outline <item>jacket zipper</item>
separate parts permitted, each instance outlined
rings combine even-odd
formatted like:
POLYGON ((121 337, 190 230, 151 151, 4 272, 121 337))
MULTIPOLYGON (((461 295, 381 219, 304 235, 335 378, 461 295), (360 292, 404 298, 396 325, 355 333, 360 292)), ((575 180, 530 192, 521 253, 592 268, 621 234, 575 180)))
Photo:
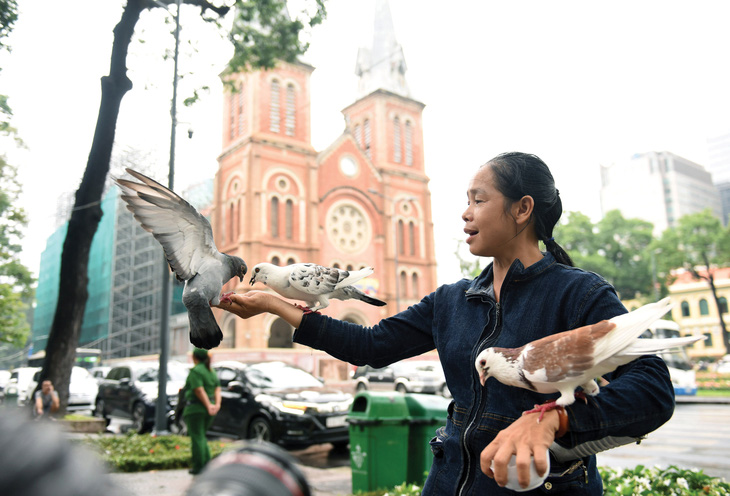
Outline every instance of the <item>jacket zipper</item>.
MULTIPOLYGON (((471 456, 466 441, 470 433, 476 425, 481 412, 484 406, 483 396, 484 394, 482 386, 478 388, 479 393, 477 407, 473 409, 466 427, 462 433, 460 442, 465 461, 464 465, 466 472, 464 475, 463 468, 460 478, 462 480, 457 494, 461 496, 465 494, 464 492, 471 476, 471 456)), ((495 302, 496 307, 496 318, 495 325, 491 333, 482 340, 472 353, 471 362, 474 363, 477 354, 480 353, 487 343, 501 328, 501 307, 499 302, 495 302)), ((476 387, 475 379, 475 372, 472 373, 472 387, 476 387)))

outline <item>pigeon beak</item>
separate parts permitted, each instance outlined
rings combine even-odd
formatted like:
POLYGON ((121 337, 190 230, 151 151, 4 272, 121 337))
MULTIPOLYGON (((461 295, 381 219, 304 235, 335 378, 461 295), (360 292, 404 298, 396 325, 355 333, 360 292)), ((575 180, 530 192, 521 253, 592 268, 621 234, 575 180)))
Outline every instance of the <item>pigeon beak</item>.
POLYGON ((484 386, 487 378, 486 375, 486 371, 483 369, 479 371, 479 379, 482 386, 484 386))
POLYGON ((255 273, 254 273, 251 278, 249 282, 251 286, 252 285, 256 282, 256 277, 255 273))

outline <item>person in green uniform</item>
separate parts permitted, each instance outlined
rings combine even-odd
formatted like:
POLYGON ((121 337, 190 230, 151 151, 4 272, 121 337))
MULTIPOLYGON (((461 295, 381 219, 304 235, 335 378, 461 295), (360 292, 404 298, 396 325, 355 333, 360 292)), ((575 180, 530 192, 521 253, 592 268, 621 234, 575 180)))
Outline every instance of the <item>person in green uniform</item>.
POLYGON ((221 396, 220 383, 216 374, 210 367, 210 357, 207 350, 195 348, 192 353, 194 365, 188 375, 185 386, 185 393, 186 405, 183 411, 183 418, 187 427, 187 431, 191 438, 192 466, 189 472, 193 474, 199 474, 211 458, 211 453, 207 442, 206 433, 221 405, 221 396))

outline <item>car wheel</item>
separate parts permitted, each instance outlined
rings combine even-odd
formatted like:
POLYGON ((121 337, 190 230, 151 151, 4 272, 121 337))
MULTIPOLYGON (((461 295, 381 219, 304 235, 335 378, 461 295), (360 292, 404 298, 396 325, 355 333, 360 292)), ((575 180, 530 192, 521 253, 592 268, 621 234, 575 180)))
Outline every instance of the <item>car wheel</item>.
POLYGON ((395 390, 400 393, 407 393, 407 389, 405 385, 401 383, 400 383, 396 386, 395 390))
POLYGON ((360 392, 361 391, 365 391, 368 389, 365 383, 361 382, 359 382, 356 387, 356 391, 360 392))
POLYGON ((147 429, 145 418, 146 414, 146 409, 144 403, 138 402, 134 404, 132 411, 132 430, 140 434, 144 433, 147 429))
POLYGON ((448 387, 448 386, 444 383, 440 390, 440 394, 445 398, 450 399, 452 398, 452 396, 448 387))
POLYGON ((102 419, 105 421, 105 426, 109 427, 110 419, 106 416, 104 400, 102 399, 97 399, 95 406, 95 409, 93 413, 94 417, 102 419))
POLYGON ((253 419, 248 428, 248 434, 247 438, 256 440, 257 441, 261 441, 272 442, 272 433, 271 426, 268 420, 262 417, 258 417, 253 419))

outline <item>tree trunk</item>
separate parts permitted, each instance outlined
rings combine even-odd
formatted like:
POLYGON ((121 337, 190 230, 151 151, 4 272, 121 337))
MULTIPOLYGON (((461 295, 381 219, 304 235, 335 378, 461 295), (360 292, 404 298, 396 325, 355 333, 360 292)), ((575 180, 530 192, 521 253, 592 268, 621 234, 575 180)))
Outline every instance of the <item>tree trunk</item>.
POLYGON ((75 360, 75 350, 79 342, 82 322, 88 295, 88 278, 87 271, 91 244, 102 216, 101 201, 105 179, 108 173, 118 116, 122 98, 133 86, 126 74, 126 63, 128 48, 141 13, 149 4, 144 0, 128 0, 119 23, 115 26, 109 75, 102 78, 102 95, 96 128, 85 172, 77 193, 62 252, 58 301, 46 348, 46 355, 39 383, 44 379, 51 379, 61 399, 60 415, 65 412, 68 402, 68 391, 72 366, 75 360))
POLYGON ((722 333, 723 344, 726 350, 726 354, 730 354, 730 335, 728 332, 727 327, 724 321, 723 309, 720 303, 716 288, 714 284, 714 277, 710 273, 708 280, 711 290, 718 312, 720 324, 721 329, 722 333))

